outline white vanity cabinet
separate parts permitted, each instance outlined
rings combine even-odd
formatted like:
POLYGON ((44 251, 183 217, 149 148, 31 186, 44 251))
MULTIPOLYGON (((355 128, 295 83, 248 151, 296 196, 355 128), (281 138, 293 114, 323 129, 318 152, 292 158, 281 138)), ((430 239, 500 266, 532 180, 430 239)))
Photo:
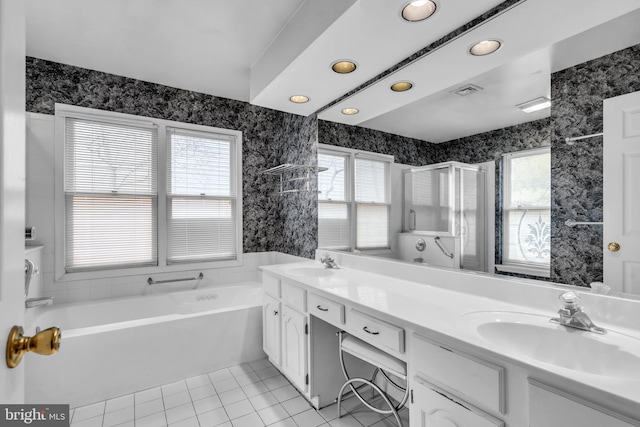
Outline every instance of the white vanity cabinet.
POLYGON ((308 322, 307 315, 299 312, 285 304, 282 308, 282 352, 281 369, 283 373, 303 391, 307 391, 308 381, 307 377, 308 371, 308 322))
POLYGON ((565 427, 585 427, 590 426, 605 427, 625 427, 640 426, 640 420, 634 420, 626 419, 592 403, 583 400, 569 394, 533 380, 529 380, 529 427, 547 427, 553 425, 565 427))
MULTIPOLYGON (((521 360, 469 335, 468 325, 454 323, 465 313, 460 309, 450 314, 431 300, 431 287, 402 283, 399 289, 407 289, 407 295, 390 288, 387 277, 378 284, 376 277, 367 276, 361 280, 356 269, 343 269, 304 278, 289 275, 289 266, 268 266, 263 270, 264 300, 264 349, 271 361, 304 395, 317 409, 333 404, 338 391, 345 381, 340 366, 339 340, 337 333, 342 330, 407 363, 410 390, 409 413, 411 427, 640 427, 640 406, 637 391, 633 386, 636 377, 621 378, 621 386, 594 376, 598 385, 582 383, 582 379, 527 359, 521 360), (416 304, 415 298, 423 298, 425 308, 416 304), (434 315, 429 309, 430 304, 436 308, 434 315)), ((490 300, 460 293, 454 296, 467 311, 472 307, 483 307, 490 300)), ((357 360, 347 359, 348 372, 354 376, 367 376, 372 367, 357 360)), ((322 268, 314 264, 310 269, 322 268)), ((443 298, 439 292, 434 297, 443 298)))
POLYGON ((464 427, 468 426, 479 427, 503 427, 504 423, 488 415, 438 388, 418 377, 413 377, 412 396, 413 401, 410 412, 410 422, 412 427, 464 427))
POLYGON ((308 316, 306 310, 306 290, 267 273, 263 273, 263 348, 270 360, 298 389, 304 393, 308 392, 308 350, 309 346, 308 331, 308 316))
POLYGON ((281 314, 280 301, 265 293, 263 297, 263 349, 272 362, 279 365, 281 362, 281 314))
POLYGON ((504 383, 505 373, 504 368, 430 339, 415 332, 411 337, 410 370, 413 374, 412 395, 411 425, 422 426, 504 426, 503 422, 491 414, 505 414, 505 387, 504 383))

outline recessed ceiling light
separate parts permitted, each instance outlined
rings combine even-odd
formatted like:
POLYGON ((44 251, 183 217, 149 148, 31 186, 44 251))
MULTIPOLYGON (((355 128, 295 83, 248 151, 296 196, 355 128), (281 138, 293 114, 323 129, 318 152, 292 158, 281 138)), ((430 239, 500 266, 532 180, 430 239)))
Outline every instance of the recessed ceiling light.
POLYGON ((493 53, 499 49, 502 45, 500 41, 496 40, 484 40, 479 42, 478 42, 473 45, 469 48, 469 54, 476 56, 482 56, 487 55, 493 53))
POLYGON ((516 105, 516 107, 521 109, 524 113, 529 113, 541 110, 547 108, 551 106, 551 102, 549 98, 545 97, 541 97, 534 99, 521 104, 516 105))
POLYGON ((354 115, 358 113, 359 111, 358 109, 354 108, 345 108, 340 112, 345 115, 354 115))
POLYGON ((414 85, 410 82, 406 81, 400 81, 395 83, 390 86, 390 89, 395 92, 402 92, 410 90, 413 86, 414 85))
POLYGON ((289 100, 294 103, 305 103, 309 101, 309 99, 307 96, 303 95, 294 95, 290 97, 289 100))
POLYGON ((406 5, 402 10, 401 15, 404 20, 411 22, 416 22, 424 20, 430 17, 436 10, 436 5, 433 1, 429 0, 416 0, 406 5))
POLYGON ((331 67, 333 71, 339 74, 347 74, 353 72, 357 68, 356 64, 352 61, 345 60, 341 60, 336 62, 332 64, 332 67, 331 67))

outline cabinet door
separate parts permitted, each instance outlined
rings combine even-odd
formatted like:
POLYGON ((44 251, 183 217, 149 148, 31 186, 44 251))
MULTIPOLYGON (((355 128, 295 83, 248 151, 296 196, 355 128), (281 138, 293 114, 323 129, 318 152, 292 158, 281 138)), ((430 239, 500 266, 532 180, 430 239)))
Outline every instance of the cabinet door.
POLYGON ((308 371, 307 368, 307 355, 308 341, 306 332, 307 322, 307 316, 296 311, 288 306, 283 304, 282 309, 282 360, 281 364, 282 370, 299 389, 304 392, 307 388, 306 380, 308 371))
POLYGON ((412 405, 410 411, 410 426, 415 427, 500 427, 505 426, 503 422, 470 406, 452 396, 447 395, 439 389, 417 379, 415 379, 413 383, 412 405))
POLYGON ((281 363, 281 317, 280 302, 274 298, 264 293, 263 298, 263 349, 273 363, 279 366, 281 363))
POLYGON ((634 421, 613 413, 596 405, 530 379, 529 381, 530 413, 529 426, 534 427, 547 427, 553 425, 568 427, 584 427, 588 426, 609 427, 628 427, 639 426, 640 422, 634 421))

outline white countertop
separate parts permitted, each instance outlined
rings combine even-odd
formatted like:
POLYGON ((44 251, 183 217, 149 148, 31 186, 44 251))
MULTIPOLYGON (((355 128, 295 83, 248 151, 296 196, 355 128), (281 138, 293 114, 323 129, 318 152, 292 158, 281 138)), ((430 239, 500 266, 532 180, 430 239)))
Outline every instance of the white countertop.
MULTIPOLYGON (((543 322, 548 323, 548 319, 556 316, 560 304, 556 296, 564 290, 548 284, 532 284, 526 281, 492 277, 388 262, 371 258, 336 254, 340 268, 323 277, 302 276, 291 271, 300 268, 323 268, 318 261, 264 266, 262 270, 301 285, 311 291, 349 304, 381 312, 397 321, 428 333, 439 334, 462 346, 469 346, 477 353, 485 353, 488 357, 502 359, 538 374, 559 376, 578 387, 582 386, 591 390, 590 396, 598 397, 600 401, 621 403, 640 418, 640 374, 636 374, 634 379, 626 379, 624 375, 606 376, 565 368, 508 352, 479 336, 471 325, 469 313, 489 311, 527 313, 540 316, 543 322), (373 273, 369 271, 382 271, 387 274, 373 273), (483 287, 490 296, 483 296, 483 287), (610 394, 597 396, 600 391, 610 394), (398 268, 405 270, 399 274, 398 268)), ((640 304, 632 301, 630 308, 627 301, 609 297, 583 295, 583 305, 587 313, 591 315, 590 304, 597 315, 591 317, 595 324, 613 332, 603 336, 577 330, 573 333, 594 334, 593 339, 611 340, 618 332, 636 338, 640 350, 640 325, 630 329, 626 323, 612 323, 620 318, 619 314, 597 316, 605 310, 615 310, 617 304, 622 304, 618 311, 640 310, 640 304)), ((571 357, 579 358, 581 354, 573 353, 571 357)))

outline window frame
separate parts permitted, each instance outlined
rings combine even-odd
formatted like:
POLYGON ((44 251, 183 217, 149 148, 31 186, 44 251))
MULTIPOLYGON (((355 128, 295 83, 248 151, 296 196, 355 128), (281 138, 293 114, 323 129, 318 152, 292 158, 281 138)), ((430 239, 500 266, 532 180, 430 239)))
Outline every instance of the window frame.
POLYGON ((345 204, 348 206, 349 224, 349 247, 318 247, 319 249, 357 251, 369 254, 384 254, 392 252, 392 232, 391 228, 392 216, 392 180, 391 175, 394 162, 394 156, 335 146, 324 144, 318 144, 318 154, 325 154, 346 157, 345 180, 345 200, 322 200, 318 197, 318 203, 330 203, 345 204), (387 220, 387 237, 388 247, 382 248, 361 248, 356 247, 357 239, 357 209, 358 205, 370 205, 386 205, 388 209, 387 220), (379 161, 385 163, 386 186, 385 191, 386 203, 369 203, 356 200, 355 186, 356 180, 355 174, 356 170, 355 165, 356 159, 363 160, 379 161))
MULTIPOLYGON (((502 234, 501 240, 502 255, 501 264, 494 266, 499 271, 548 278, 550 277, 551 259, 548 264, 520 261, 507 258, 507 249, 510 243, 509 226, 509 212, 511 212, 511 160, 526 157, 544 154, 550 154, 550 146, 541 147, 514 152, 506 153, 502 155, 502 189, 501 208, 502 216, 501 220, 502 234)), ((551 193, 549 190, 549 204, 547 209, 542 209, 538 207, 522 208, 524 210, 547 211, 551 212, 551 193)))
POLYGON ((241 266, 243 261, 242 144, 242 131, 233 130, 147 117, 56 103, 55 108, 54 189, 55 217, 54 240, 54 280, 61 281, 88 280, 115 277, 164 273, 241 266), (65 192, 64 188, 65 152, 65 122, 67 117, 103 121, 109 123, 140 126, 153 126, 158 129, 157 166, 157 204, 156 208, 157 220, 157 265, 151 266, 121 268, 117 267, 86 271, 66 272, 66 253, 65 192), (221 134, 235 138, 235 169, 232 173, 236 183, 235 208, 236 228, 235 232, 236 244, 236 258, 231 260, 176 263, 167 263, 168 237, 167 212, 168 194, 167 190, 168 156, 167 150, 168 144, 167 128, 176 128, 200 132, 221 134))

